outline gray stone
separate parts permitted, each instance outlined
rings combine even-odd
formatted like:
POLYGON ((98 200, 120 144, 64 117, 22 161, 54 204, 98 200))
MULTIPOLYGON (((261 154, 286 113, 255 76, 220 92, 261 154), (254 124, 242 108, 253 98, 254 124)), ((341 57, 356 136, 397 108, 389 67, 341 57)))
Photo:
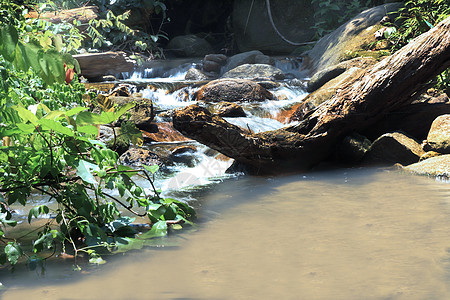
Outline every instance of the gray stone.
POLYGON ((367 138, 357 133, 353 133, 352 135, 346 136, 338 146, 336 156, 337 161, 342 162, 354 164, 360 162, 363 157, 370 147, 372 143, 367 138))
POLYGON ((150 166, 155 164, 159 165, 163 165, 161 158, 156 154, 148 150, 140 148, 130 148, 124 153, 119 157, 119 161, 123 164, 134 167, 150 166))
POLYGON ((361 49, 362 45, 366 44, 375 40, 374 34, 377 30, 377 24, 381 21, 386 14, 396 11, 404 4, 400 3, 391 3, 372 8, 364 11, 351 20, 342 25, 334 31, 320 39, 316 44, 312 50, 308 51, 305 60, 304 67, 310 70, 311 75, 330 66, 335 65, 344 60, 348 57, 347 51, 355 51, 361 49))
POLYGON ((273 66, 264 64, 245 64, 237 67, 223 74, 222 78, 230 78, 253 79, 258 79, 279 80, 283 80, 285 77, 284 73, 279 69, 273 66))
POLYGON ((442 115, 436 118, 433 122, 427 137, 427 142, 424 148, 427 151, 433 151, 445 154, 450 154, 450 114, 446 115, 442 115))
POLYGON ((383 165, 399 163, 403 165, 408 165, 419 161, 420 158, 425 152, 420 145, 413 139, 399 132, 394 132, 392 133, 388 133, 383 135, 373 142, 363 159, 365 164, 381 164, 383 165))
POLYGON ((172 51, 176 55, 180 57, 202 57, 214 51, 211 46, 205 39, 198 37, 194 35, 184 35, 175 37, 171 40, 167 46, 166 50, 172 51))
POLYGON ((254 64, 255 62, 255 58, 258 56, 265 55, 261 52, 256 50, 254 51, 250 51, 237 54, 229 58, 226 64, 223 69, 223 72, 226 72, 239 66, 245 64, 254 64))
POLYGON ((438 177, 450 178, 450 155, 446 154, 448 155, 443 155, 429 158, 420 162, 407 166, 402 169, 414 174, 438 177))
POLYGON ((187 72, 185 76, 186 81, 187 80, 198 81, 209 80, 210 78, 209 76, 202 72, 202 71, 195 68, 190 68, 187 72))

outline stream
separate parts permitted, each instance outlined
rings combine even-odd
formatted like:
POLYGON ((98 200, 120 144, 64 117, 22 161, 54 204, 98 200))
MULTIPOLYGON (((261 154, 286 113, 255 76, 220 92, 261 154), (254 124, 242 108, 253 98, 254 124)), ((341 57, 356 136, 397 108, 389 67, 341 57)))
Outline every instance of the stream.
MULTIPOLYGON (((197 230, 172 234, 164 238, 158 246, 105 258, 109 262, 105 265, 85 267, 82 272, 71 271, 71 261, 59 259, 47 262, 45 275, 19 268, 13 273, 0 269, 0 281, 5 288, 0 295, 1 299, 344 299, 450 299, 450 184, 431 178, 414 176, 390 170, 374 168, 360 168, 319 171, 275 177, 249 176, 224 173, 233 161, 213 156, 210 149, 195 142, 184 142, 196 146, 196 152, 188 153, 190 164, 176 163, 156 182, 167 194, 191 202, 198 211, 197 230)), ((301 87, 287 82, 271 92, 282 100, 243 104, 248 118, 227 118, 237 126, 248 127, 255 132, 285 127, 279 115, 283 108, 302 101, 306 94, 301 87)), ((153 99, 161 111, 193 104, 192 99, 178 96, 179 90, 169 94, 163 89, 145 88, 139 91, 146 97, 153 99)), ((183 67, 180 72, 173 71, 163 78, 147 78, 155 75, 153 71, 130 76, 129 82, 143 82, 154 83, 182 81, 183 67)), ((165 121, 163 113, 157 120, 165 121)), ((162 146, 155 143, 148 148, 162 146)))

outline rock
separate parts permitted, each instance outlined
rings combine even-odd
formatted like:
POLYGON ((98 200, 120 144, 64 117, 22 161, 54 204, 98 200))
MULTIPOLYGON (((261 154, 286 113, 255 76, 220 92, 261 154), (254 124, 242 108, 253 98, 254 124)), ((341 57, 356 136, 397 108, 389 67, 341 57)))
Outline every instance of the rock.
POLYGON ((355 164, 359 163, 362 159, 367 151, 370 149, 371 143, 367 138, 357 133, 354 133, 345 137, 342 142, 338 144, 337 149, 335 156, 336 156, 336 161, 341 162, 355 164))
POLYGON ((283 80, 285 77, 284 73, 279 69, 270 65, 262 64, 245 64, 237 67, 223 74, 222 78, 232 78, 251 79, 255 80, 258 79, 279 80, 283 80))
POLYGON ((445 154, 450 154, 450 114, 445 114, 447 115, 442 115, 436 118, 433 122, 427 137, 427 142, 424 148, 427 151, 433 151, 445 154))
POLYGON ((403 165, 408 165, 419 161, 420 158, 425 152, 420 145, 413 139, 399 132, 395 132, 389 133, 383 135, 373 142, 363 159, 365 164, 392 164, 399 163, 403 165))
POLYGON ((430 158, 414 164, 405 167, 402 169, 418 175, 423 175, 437 177, 442 177, 447 179, 450 178, 450 156, 449 154, 443 155, 435 157, 430 158))
POLYGON ((220 116, 223 117, 246 117, 246 114, 241 106, 235 103, 227 102, 219 102, 214 108, 215 113, 220 116))
POLYGON ((380 120, 362 133, 372 140, 386 132, 401 131, 420 140, 426 139, 432 123, 438 116, 445 114, 450 114, 450 102, 445 103, 416 103, 402 107, 392 112, 388 113, 380 120))
POLYGON ((202 62, 203 66, 204 67, 202 67, 205 72, 209 72, 220 73, 222 67, 226 64, 227 60, 227 56, 226 56, 222 54, 209 54, 204 57, 202 62))
POLYGON ((89 79, 93 79, 98 78, 102 76, 109 75, 113 75, 117 77, 121 76, 121 73, 126 72, 132 72, 135 66, 135 61, 128 58, 124 52, 106 52, 104 53, 89 53, 73 55, 74 58, 79 62, 81 70, 81 75, 89 79))
MULTIPOLYGON (((233 22, 233 31, 237 46, 240 51, 259 50, 272 54, 289 54, 297 48, 298 46, 288 44, 277 34, 272 25, 269 18, 265 1, 261 0, 256 1, 250 0, 234 1, 232 18, 233 22)), ((271 0, 270 3, 272 18, 279 32, 288 39, 297 43, 312 41, 315 33, 313 27, 315 23, 313 6, 310 0, 271 0)))
POLYGON ((172 123, 168 122, 160 122, 162 123, 157 123, 157 125, 158 131, 154 133, 144 132, 143 133, 144 138, 146 141, 157 142, 172 142, 183 141, 187 141, 191 140, 189 139, 184 136, 178 131, 173 127, 172 123))
POLYGON ((274 63, 274 62, 269 56, 265 55, 256 55, 255 58, 255 64, 262 64, 273 65, 274 63))
POLYGON ((221 67, 222 66, 218 63, 213 61, 203 61, 202 68, 205 72, 209 72, 220 73, 221 67))
POLYGON ((194 94, 194 98, 201 101, 214 102, 219 102, 224 101, 229 102, 244 101, 248 102, 255 101, 263 101, 267 99, 273 99, 273 95, 260 85, 250 80, 238 79, 233 79, 220 79, 212 81, 203 86, 194 94))
POLYGON ((214 51, 211 46, 205 39, 198 37, 194 35, 184 35, 182 36, 177 36, 172 39, 168 44, 166 50, 173 52, 176 56, 181 57, 202 57, 214 51))
POLYGON ((307 52, 307 56, 305 57, 304 68, 309 69, 312 77, 318 70, 323 70, 344 60, 348 57, 348 52, 353 52, 360 49, 365 44, 375 41, 374 33, 379 29, 376 25, 381 21, 384 16, 399 9, 404 4, 400 3, 391 3, 375 7, 364 11, 351 20, 342 25, 334 31, 320 39, 316 44, 313 49, 307 52))
POLYGON ((185 80, 200 81, 210 80, 211 78, 206 74, 202 72, 202 71, 195 68, 190 68, 187 72, 185 76, 185 80))
POLYGON ((319 88, 331 80, 343 73, 347 70, 353 67, 361 68, 362 69, 367 67, 376 63, 375 59, 371 57, 359 57, 346 61, 344 61, 336 65, 331 66, 323 70, 319 71, 312 77, 308 83, 307 87, 307 91, 311 93, 319 88))
POLYGON ((99 127, 99 135, 97 139, 102 142, 109 148, 115 151, 120 154, 121 154, 128 150, 129 146, 129 144, 122 139, 120 137, 120 128, 118 127, 111 127, 102 125, 100 126, 99 127))
POLYGON ((113 89, 116 85, 115 83, 105 82, 94 82, 90 83, 83 83, 87 91, 88 90, 92 89, 108 93, 109 91, 113 89))
POLYGON ((226 64, 223 69, 223 72, 226 72, 239 66, 245 64, 254 64, 257 56, 263 56, 265 55, 261 52, 257 50, 253 51, 250 51, 237 54, 229 58, 226 64))
MULTIPOLYGON (((153 121, 154 115, 153 107, 151 99, 142 98, 126 97, 118 97, 112 96, 108 98, 116 104, 120 106, 124 105, 130 102, 135 102, 136 104, 133 108, 128 111, 130 115, 126 120, 134 123, 139 129, 144 130, 148 130, 151 126, 151 122, 153 121)), ((119 123, 125 120, 125 115, 119 119, 119 123)))
POLYGON ((124 153, 119 157, 119 161, 123 164, 130 166, 139 168, 145 165, 147 166, 156 165, 163 165, 162 161, 158 155, 148 150, 141 148, 131 148, 124 153))
POLYGON ((434 157, 442 155, 443 154, 433 151, 429 151, 427 152, 421 156, 419 161, 422 161, 428 159, 432 157, 434 157))
POLYGON ((335 78, 329 81, 318 89, 310 94, 304 99, 302 103, 292 115, 289 121, 299 121, 303 120, 304 116, 313 110, 318 106, 332 97, 343 85, 345 83, 360 75, 363 71, 361 68, 354 67, 347 70, 343 73, 335 78))

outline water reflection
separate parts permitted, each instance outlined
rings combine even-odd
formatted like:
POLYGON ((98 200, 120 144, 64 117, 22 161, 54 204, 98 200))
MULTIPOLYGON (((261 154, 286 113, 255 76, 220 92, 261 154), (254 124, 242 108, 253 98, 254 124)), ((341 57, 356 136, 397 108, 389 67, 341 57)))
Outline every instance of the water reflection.
POLYGON ((167 249, 149 249, 128 255, 105 266, 102 270, 77 281, 66 280, 62 285, 51 281, 41 282, 41 287, 28 287, 26 281, 16 277, 17 288, 12 288, 2 295, 2 299, 133 299, 407 299, 449 299, 450 219, 450 185, 432 179, 372 170, 349 170, 274 178, 244 178, 240 180, 230 180, 204 192, 198 200, 201 211, 200 229, 194 233, 184 235, 179 247, 167 249))

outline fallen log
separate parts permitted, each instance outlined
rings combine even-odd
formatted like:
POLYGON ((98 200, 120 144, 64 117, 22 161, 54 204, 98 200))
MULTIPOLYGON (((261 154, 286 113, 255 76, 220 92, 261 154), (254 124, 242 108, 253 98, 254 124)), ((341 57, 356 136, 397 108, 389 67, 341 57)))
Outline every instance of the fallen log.
POLYGON ((343 85, 341 89, 328 100, 307 115, 302 122, 297 125, 277 130, 254 134, 228 123, 219 117, 212 115, 203 108, 195 105, 176 112, 173 117, 174 127, 187 136, 213 148, 247 166, 250 173, 275 173, 293 170, 303 171, 308 169, 327 158, 332 152, 337 142, 350 133, 364 130, 382 118, 385 114, 411 102, 412 96, 419 91, 424 84, 435 77, 450 66, 450 18, 446 18, 432 29, 418 37, 393 55, 368 68, 357 77, 343 85))

